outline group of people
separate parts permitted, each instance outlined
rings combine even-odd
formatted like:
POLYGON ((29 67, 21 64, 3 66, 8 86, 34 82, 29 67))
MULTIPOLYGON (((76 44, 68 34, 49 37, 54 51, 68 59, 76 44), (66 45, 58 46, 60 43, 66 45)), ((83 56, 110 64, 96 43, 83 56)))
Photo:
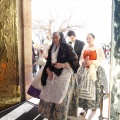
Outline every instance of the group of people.
POLYGON ((54 32, 53 35, 52 39, 52 43, 48 51, 48 56, 46 60, 46 64, 44 66, 40 79, 42 88, 40 90, 40 96, 39 94, 40 101, 38 109, 40 113, 43 118, 47 118, 49 120, 69 120, 69 116, 72 116, 77 117, 77 111, 78 107, 82 107, 84 109, 83 110, 80 114, 84 116, 88 109, 96 110, 97 107, 99 107, 99 98, 100 84, 104 84, 106 91, 107 89, 107 80, 106 75, 104 69, 100 64, 104 59, 104 55, 103 51, 101 47, 95 45, 95 38, 94 34, 91 33, 87 34, 87 45, 82 41, 81 40, 77 40, 76 35, 74 31, 68 31, 67 35, 70 41, 67 43, 65 39, 64 34, 61 32, 54 32), (79 94, 80 91, 85 90, 89 92, 94 86, 94 96, 95 96, 92 100, 90 97, 91 93, 86 93, 79 94))

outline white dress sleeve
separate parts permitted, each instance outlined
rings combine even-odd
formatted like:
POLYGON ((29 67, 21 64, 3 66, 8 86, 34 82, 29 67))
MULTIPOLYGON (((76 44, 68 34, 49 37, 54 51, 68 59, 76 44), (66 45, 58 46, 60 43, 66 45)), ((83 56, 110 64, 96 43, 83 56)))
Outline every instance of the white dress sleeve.
POLYGON ((81 54, 79 62, 80 66, 81 66, 83 61, 84 61, 83 55, 86 48, 86 46, 84 46, 82 51, 81 54))
POLYGON ((101 62, 105 59, 104 53, 102 48, 98 47, 99 48, 96 47, 97 56, 97 60, 93 60, 93 64, 96 66, 99 66, 101 62))

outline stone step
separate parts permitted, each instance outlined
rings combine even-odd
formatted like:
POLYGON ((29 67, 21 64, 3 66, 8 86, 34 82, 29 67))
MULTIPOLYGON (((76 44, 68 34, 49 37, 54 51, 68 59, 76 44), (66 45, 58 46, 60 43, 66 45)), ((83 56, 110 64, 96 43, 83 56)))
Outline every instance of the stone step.
POLYGON ((28 101, 26 101, 24 102, 19 104, 9 108, 10 109, 3 110, 5 111, 0 112, 0 120, 42 120, 45 118, 42 118, 38 112, 38 105, 32 103, 28 101))

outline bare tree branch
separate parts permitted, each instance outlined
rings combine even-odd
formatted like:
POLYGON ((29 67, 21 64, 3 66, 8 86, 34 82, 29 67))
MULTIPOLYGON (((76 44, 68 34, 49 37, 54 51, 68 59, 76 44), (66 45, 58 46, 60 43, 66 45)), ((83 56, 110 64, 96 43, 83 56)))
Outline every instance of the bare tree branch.
POLYGON ((46 37, 50 38, 52 37, 52 33, 54 30, 57 31, 65 32, 70 30, 70 29, 72 30, 85 28, 86 27, 85 20, 83 23, 80 19, 79 22, 79 24, 76 20, 74 23, 72 23, 73 19, 73 11, 71 10, 66 10, 66 11, 64 10, 62 14, 61 13, 61 17, 60 15, 56 9, 54 11, 54 15, 50 10, 49 18, 43 18, 43 19, 41 18, 37 20, 34 21, 32 28, 35 33, 35 34, 39 39, 42 38, 38 36, 41 36, 42 32, 46 35, 46 37), (40 32, 35 32, 38 31, 40 32))

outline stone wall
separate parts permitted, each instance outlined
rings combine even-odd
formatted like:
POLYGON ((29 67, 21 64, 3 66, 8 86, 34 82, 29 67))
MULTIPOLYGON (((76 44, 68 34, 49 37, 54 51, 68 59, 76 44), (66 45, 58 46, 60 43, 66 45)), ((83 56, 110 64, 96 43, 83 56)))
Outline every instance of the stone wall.
POLYGON ((112 41, 111 56, 111 79, 110 83, 111 89, 110 88, 111 96, 111 101, 110 116, 110 120, 120 120, 120 0, 113 0, 113 9, 112 24, 112 41))
POLYGON ((19 66, 21 67, 19 67, 20 73, 20 79, 21 91, 22 95, 21 93, 21 99, 22 101, 27 99, 31 97, 27 94, 28 87, 30 86, 30 85, 32 81, 32 32, 31 25, 32 27, 31 19, 32 21, 31 14, 31 0, 17 0, 18 6, 18 29, 19 33, 18 31, 19 45, 19 58, 20 62, 19 66))

